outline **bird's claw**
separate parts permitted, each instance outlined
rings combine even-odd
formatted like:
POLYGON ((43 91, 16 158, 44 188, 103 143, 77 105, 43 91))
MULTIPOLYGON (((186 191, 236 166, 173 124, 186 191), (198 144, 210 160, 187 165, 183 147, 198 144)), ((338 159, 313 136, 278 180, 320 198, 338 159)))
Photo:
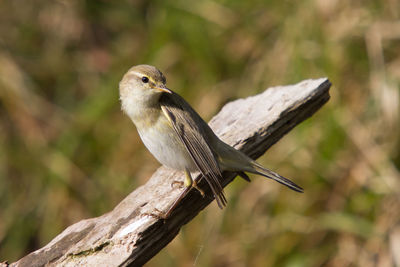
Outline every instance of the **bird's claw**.
POLYGON ((171 183, 171 187, 174 188, 180 188, 178 189, 185 188, 194 188, 200 193, 202 197, 205 197, 205 194, 203 190, 198 186, 196 181, 194 181, 189 185, 185 185, 185 183, 181 181, 174 181, 171 183))
POLYGON ((180 181, 174 181, 171 183, 171 187, 173 188, 177 188, 181 189, 181 188, 185 187, 184 184, 184 182, 180 181))
POLYGON ((196 181, 193 181, 192 186, 194 188, 200 193, 203 198, 205 197, 205 194, 203 190, 199 187, 198 186, 196 181))
POLYGON ((152 217, 159 220, 164 220, 164 222, 167 218, 167 214, 163 211, 160 210, 156 208, 154 208, 154 211, 150 213, 142 213, 142 216, 147 216, 152 217))

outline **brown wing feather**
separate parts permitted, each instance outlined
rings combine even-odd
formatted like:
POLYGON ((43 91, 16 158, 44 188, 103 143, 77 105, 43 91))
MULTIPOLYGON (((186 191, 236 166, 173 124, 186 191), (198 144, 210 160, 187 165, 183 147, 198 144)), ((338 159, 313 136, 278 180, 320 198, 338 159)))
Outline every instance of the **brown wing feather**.
POLYGON ((189 105, 185 100, 178 95, 172 92, 173 95, 165 93, 160 98, 160 104, 161 108, 172 124, 175 131, 185 146, 196 166, 205 178, 211 189, 217 201, 219 207, 221 208, 226 205, 226 200, 220 180, 222 177, 221 171, 215 156, 212 150, 205 139, 212 134, 214 134, 207 124, 202 119, 189 105))

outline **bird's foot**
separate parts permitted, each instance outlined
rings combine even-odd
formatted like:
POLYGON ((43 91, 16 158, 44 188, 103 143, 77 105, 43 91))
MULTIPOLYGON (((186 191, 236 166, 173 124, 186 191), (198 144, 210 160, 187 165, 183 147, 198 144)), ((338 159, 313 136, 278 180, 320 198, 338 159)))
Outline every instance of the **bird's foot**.
POLYGON ((198 186, 196 181, 194 181, 190 184, 188 185, 184 183, 186 182, 178 181, 174 181, 171 183, 171 187, 174 188, 180 188, 178 189, 185 188, 194 188, 200 193, 202 197, 205 197, 205 194, 203 190, 198 186))
POLYGON ((176 188, 180 189, 186 187, 184 183, 185 182, 175 180, 175 181, 172 182, 171 185, 172 188, 176 188))
POLYGON ((168 217, 169 213, 168 215, 167 213, 156 208, 154 208, 154 211, 150 213, 142 213, 142 216, 147 216, 152 217, 159 220, 163 220, 165 221, 168 217))
POLYGON ((193 181, 192 185, 191 186, 197 190, 198 192, 199 190, 199 192, 204 199, 205 195, 205 194, 203 190, 198 186, 196 181, 193 181))

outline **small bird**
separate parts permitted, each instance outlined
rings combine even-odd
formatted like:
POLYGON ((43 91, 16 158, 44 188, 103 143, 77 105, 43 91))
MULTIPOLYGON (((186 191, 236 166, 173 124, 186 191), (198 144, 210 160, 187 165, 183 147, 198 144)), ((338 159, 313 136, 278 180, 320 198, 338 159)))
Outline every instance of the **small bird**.
POLYGON ((291 181, 264 167, 240 151, 235 149, 218 138, 208 125, 188 103, 180 96, 166 87, 166 78, 157 68, 149 65, 138 65, 129 69, 119 84, 119 90, 122 109, 130 118, 135 125, 140 136, 145 146, 161 164, 176 170, 184 171, 185 175, 184 185, 188 188, 196 187, 204 197, 203 191, 197 187, 191 176, 192 172, 199 171, 203 176, 211 189, 219 207, 223 208, 227 203, 221 183, 223 170, 235 172, 246 180, 251 181, 245 172, 255 173, 274 180, 298 192, 303 192, 303 189, 291 181))

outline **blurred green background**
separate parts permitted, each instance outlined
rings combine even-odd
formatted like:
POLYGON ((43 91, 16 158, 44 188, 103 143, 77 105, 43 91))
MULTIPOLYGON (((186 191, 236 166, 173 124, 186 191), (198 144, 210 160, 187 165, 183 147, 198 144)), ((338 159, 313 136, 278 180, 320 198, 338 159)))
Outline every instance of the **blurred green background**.
POLYGON ((181 0, 151 1, 33 1, 9 0, 0 2, 0 261, 14 261, 26 254, 45 245, 66 227, 82 219, 97 216, 109 211, 135 188, 145 183, 159 164, 144 148, 132 123, 120 110, 118 95, 118 82, 130 66, 143 63, 155 65, 167 76, 169 87, 184 96, 207 121, 229 100, 256 94, 271 86, 295 83, 305 79, 327 77, 332 81, 331 100, 317 114, 294 129, 258 160, 266 166, 292 179, 305 189, 305 194, 299 195, 275 183, 256 176, 250 184, 238 179, 227 187, 228 207, 222 211, 213 203, 183 229, 173 242, 149 262, 151 266, 400 266, 400 153, 399 114, 400 56, 400 0, 353 1, 339 0, 272 1, 187 1, 181 0))

